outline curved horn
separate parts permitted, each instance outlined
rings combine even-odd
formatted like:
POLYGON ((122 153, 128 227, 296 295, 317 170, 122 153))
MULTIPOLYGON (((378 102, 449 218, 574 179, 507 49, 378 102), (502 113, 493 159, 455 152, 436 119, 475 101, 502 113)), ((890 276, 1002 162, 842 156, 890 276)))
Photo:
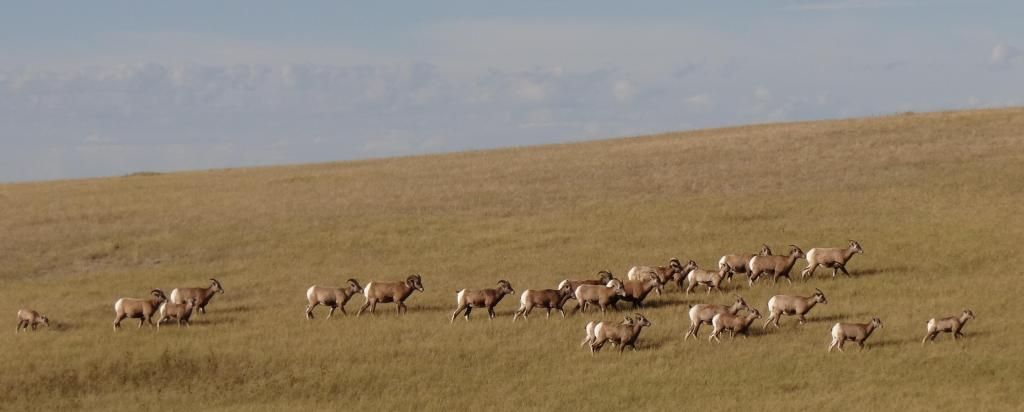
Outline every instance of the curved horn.
POLYGON ((357 280, 353 278, 349 278, 347 281, 348 283, 352 283, 353 284, 358 285, 358 281, 357 280))
POLYGON ((815 290, 819 293, 823 294, 823 293, 820 289, 816 288, 815 290))

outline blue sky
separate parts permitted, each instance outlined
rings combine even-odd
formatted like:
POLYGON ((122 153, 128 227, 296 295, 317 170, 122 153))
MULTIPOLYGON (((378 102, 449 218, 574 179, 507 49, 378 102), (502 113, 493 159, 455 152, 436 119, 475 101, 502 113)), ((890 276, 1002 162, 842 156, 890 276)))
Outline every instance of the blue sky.
POLYGON ((683 2, 549 1, 199 2, 4 2, 0 25, 0 182, 119 175, 139 171, 164 171, 339 160, 560 142, 749 123, 848 117, 899 112, 1024 105, 1024 2, 940 0, 780 0, 683 2))

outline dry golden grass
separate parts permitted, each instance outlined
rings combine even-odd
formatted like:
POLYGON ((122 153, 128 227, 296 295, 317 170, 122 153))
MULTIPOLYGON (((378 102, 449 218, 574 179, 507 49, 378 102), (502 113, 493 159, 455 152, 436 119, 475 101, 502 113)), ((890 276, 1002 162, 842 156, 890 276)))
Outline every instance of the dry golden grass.
MULTIPOLYGON (((575 144, 329 164, 132 176, 107 179, 0 185, 0 311, 15 329, 17 308, 33 307, 54 319, 55 327, 31 334, 0 333, 0 408, 19 410, 38 408, 125 410, 141 406, 187 408, 183 402, 198 402, 202 409, 236 410, 331 409, 420 410, 490 408, 501 410, 744 409, 1007 410, 1024 408, 1021 318, 1016 313, 1022 264, 1020 212, 1024 189, 1024 108, 743 127, 575 144), (639 353, 590 355, 577 346, 590 315, 511 323, 519 297, 504 299, 492 323, 478 310, 472 322, 448 325, 456 288, 489 286, 507 277, 517 290, 554 287, 563 277, 589 277, 604 268, 622 277, 631 265, 661 263, 674 256, 713 266, 721 254, 756 250, 764 242, 783 253, 790 242, 805 248, 843 245, 857 238, 866 250, 848 265, 857 278, 832 280, 823 269, 811 282, 738 290, 763 311, 770 295, 824 289, 830 303, 813 309, 804 328, 785 318, 782 330, 762 333, 759 320, 750 339, 711 344, 704 340, 683 342, 687 304, 728 297, 684 296, 673 287, 643 312, 655 324, 642 334, 639 353), (376 317, 341 317, 303 321, 304 293, 309 285, 342 285, 345 279, 400 279, 413 272, 422 272, 426 291, 411 296, 409 316, 396 318, 393 305, 380 305, 376 317), (119 333, 111 331, 112 304, 118 297, 143 297, 152 287, 200 286, 210 277, 221 279, 226 289, 190 329, 137 330, 132 321, 119 333), (836 321, 865 321, 876 315, 885 322, 864 351, 826 354, 829 327, 836 321), (920 346, 927 318, 958 313, 969 306, 979 317, 965 329, 967 341, 920 346)), ((363 301, 356 296, 346 308, 353 313, 363 301)))

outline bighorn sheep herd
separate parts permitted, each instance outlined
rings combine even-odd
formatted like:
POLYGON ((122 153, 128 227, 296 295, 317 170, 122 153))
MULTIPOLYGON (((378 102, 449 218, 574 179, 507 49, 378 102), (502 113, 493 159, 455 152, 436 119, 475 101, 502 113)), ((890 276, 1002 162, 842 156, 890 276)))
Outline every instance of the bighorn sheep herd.
MULTIPOLYGON (((642 308, 651 291, 661 295, 667 282, 675 282, 687 296, 698 286, 706 287, 709 296, 712 290, 723 292, 723 281, 731 281, 734 274, 747 274, 749 287, 753 287, 761 276, 771 276, 773 286, 781 276, 792 284, 789 274, 798 259, 807 259, 807 266, 801 273, 801 279, 808 280, 819 266, 831 268, 834 279, 839 271, 852 278, 846 267, 854 255, 864 253, 859 242, 852 240, 846 248, 812 248, 806 254, 794 244, 787 255, 773 255, 769 246, 764 244, 757 254, 721 255, 716 271, 702 269, 691 259, 684 265, 678 258, 671 258, 666 266, 632 266, 624 280, 616 279, 610 271, 598 271, 596 279, 567 279, 560 281, 555 289, 524 289, 520 295, 520 307, 513 312, 512 320, 527 319, 534 308, 545 309, 548 319, 553 308, 565 318, 564 304, 572 298, 578 301, 572 313, 586 312, 588 307, 596 306, 603 315, 610 309, 618 310, 618 301, 630 302, 634 309, 642 308)), ((119 298, 114 305, 114 331, 118 330, 125 318, 139 319, 139 329, 147 323, 159 329, 162 323, 172 321, 189 326, 192 313, 204 314, 213 297, 226 291, 219 280, 211 278, 209 287, 173 288, 169 299, 160 288, 151 289, 148 298, 119 298), (154 315, 159 315, 155 326, 152 320, 154 315)), ((355 295, 362 294, 365 300, 355 315, 361 316, 367 308, 373 314, 378 303, 395 303, 398 315, 409 312, 405 302, 415 291, 424 292, 421 274, 412 274, 403 281, 370 281, 364 287, 354 278, 348 279, 344 287, 310 286, 306 291, 305 318, 314 319, 313 310, 320 305, 329 307, 328 320, 338 308, 346 316, 345 304, 355 295)), ((735 300, 731 304, 699 303, 690 306, 688 312, 690 323, 682 339, 697 338, 700 327, 706 324, 714 328, 707 340, 720 342, 721 333, 728 331, 733 338, 738 334, 748 337, 754 320, 762 318, 761 311, 750 306, 742 296, 734 293, 735 300)), ((610 341, 622 353, 627 346, 635 351, 641 331, 653 323, 643 315, 636 313, 619 321, 590 321, 585 326, 585 336, 581 344, 595 354, 610 341)), ((452 324, 460 314, 468 321, 473 308, 486 308, 489 320, 497 316, 495 308, 506 296, 516 294, 510 281, 501 278, 494 288, 456 290, 456 306, 449 319, 452 324)), ((806 315, 818 304, 829 304, 821 289, 808 296, 779 294, 767 300, 767 318, 761 326, 765 334, 770 324, 779 330, 781 316, 796 316, 800 326, 806 323, 806 315)), ((835 323, 830 330, 832 339, 827 352, 837 349, 842 352, 846 341, 853 341, 863 350, 866 341, 883 323, 878 317, 867 323, 835 323)), ((960 315, 929 319, 922 344, 933 341, 940 332, 952 333, 954 340, 964 337, 962 330, 968 321, 976 318, 970 309, 965 309, 960 315)), ((31 309, 22 309, 17 312, 18 323, 16 332, 50 325, 50 319, 31 309)))

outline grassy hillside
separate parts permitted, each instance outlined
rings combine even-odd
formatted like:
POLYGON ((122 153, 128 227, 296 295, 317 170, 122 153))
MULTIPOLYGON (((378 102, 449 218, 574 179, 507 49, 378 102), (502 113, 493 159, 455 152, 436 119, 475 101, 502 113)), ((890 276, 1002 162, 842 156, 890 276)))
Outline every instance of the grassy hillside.
MULTIPOLYGON (((1024 321, 1017 315, 1022 263, 1021 203, 1024 195, 1024 108, 741 127, 577 144, 329 164, 136 176, 96 180, 0 185, 0 311, 14 330, 16 310, 32 306, 59 323, 35 334, 0 333, 0 407, 15 410, 48 407, 106 410, 197 401, 205 408, 236 411, 351 407, 355 410, 572 409, 606 410, 672 408, 849 410, 1020 409, 1024 321), (813 309, 804 328, 785 317, 782 330, 762 331, 758 320, 752 338, 715 344, 683 339, 688 303, 728 301, 728 296, 684 295, 672 287, 642 312, 654 323, 640 338, 640 351, 619 356, 610 350, 593 357, 578 346, 585 322, 598 315, 510 322, 519 296, 500 302, 498 319, 489 323, 479 310, 472 322, 447 323, 457 288, 491 287, 500 278, 509 279, 517 290, 553 287, 565 277, 590 277, 603 268, 623 277, 630 265, 663 263, 674 256, 711 267, 723 253, 753 252, 764 242, 783 253, 788 247, 841 246, 857 238, 866 250, 848 265, 856 277, 832 280, 824 269, 808 283, 732 287, 763 311, 770 295, 824 290, 830 303, 813 309), (410 314, 396 318, 393 305, 380 305, 376 316, 350 317, 304 321, 305 289, 311 285, 342 285, 346 278, 394 280, 422 272, 426 290, 409 298, 410 314), (189 329, 137 330, 133 321, 114 334, 112 304, 118 297, 143 297, 152 287, 203 286, 211 276, 222 280, 226 290, 189 329), (826 354, 830 326, 837 321, 866 321, 875 315, 886 323, 869 341, 869 351, 826 354), (927 318, 958 313, 969 306, 979 317, 965 328, 968 340, 920 346, 927 318)), ((353 314, 364 299, 355 296, 346 308, 353 314)))

